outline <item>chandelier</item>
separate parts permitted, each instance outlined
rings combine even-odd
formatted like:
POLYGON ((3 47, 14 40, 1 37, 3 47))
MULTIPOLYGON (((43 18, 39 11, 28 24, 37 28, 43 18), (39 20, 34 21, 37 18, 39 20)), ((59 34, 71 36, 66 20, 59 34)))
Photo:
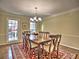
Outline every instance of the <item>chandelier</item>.
POLYGON ((37 9, 39 8, 36 7, 34 8, 36 12, 35 11, 35 16, 30 18, 30 21, 35 22, 42 21, 42 18, 37 16, 37 9))

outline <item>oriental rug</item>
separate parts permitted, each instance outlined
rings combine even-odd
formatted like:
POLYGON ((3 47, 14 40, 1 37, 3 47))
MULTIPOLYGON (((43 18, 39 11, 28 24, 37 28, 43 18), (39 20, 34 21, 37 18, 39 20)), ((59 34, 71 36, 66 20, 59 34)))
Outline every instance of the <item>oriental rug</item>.
MULTIPOLYGON (((22 48, 22 44, 13 44, 15 45, 11 45, 12 53, 13 59, 36 59, 38 58, 34 58, 37 56, 33 55, 29 55, 31 54, 24 52, 26 51, 22 48), (32 58, 30 58, 30 57, 31 57, 32 58)), ((59 59, 75 59, 76 58, 76 54, 66 51, 62 50, 59 50, 59 59)), ((31 51, 30 50, 30 52, 31 52, 31 51)), ((52 55, 53 55, 53 54, 52 53, 52 55)))

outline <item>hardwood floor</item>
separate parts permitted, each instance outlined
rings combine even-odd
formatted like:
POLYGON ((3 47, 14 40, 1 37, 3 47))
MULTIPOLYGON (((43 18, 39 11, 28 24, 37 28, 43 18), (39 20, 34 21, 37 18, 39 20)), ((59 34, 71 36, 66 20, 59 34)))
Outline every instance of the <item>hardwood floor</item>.
MULTIPOLYGON (((10 45, 5 45, 7 46, 0 46, 0 59, 12 59, 12 53, 10 45)), ((77 58, 75 59, 79 59, 79 50, 77 50, 63 46, 59 46, 61 47, 59 48, 67 51, 71 51, 70 52, 78 54, 77 58)))
POLYGON ((7 46, 0 46, 0 59, 12 59, 12 54, 11 47, 6 45, 7 46))

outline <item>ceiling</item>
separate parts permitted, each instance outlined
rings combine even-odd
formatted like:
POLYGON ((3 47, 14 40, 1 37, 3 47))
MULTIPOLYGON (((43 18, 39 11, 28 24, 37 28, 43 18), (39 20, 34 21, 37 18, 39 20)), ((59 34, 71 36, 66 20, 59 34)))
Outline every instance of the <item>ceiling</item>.
POLYGON ((53 15, 59 13, 67 11, 72 9, 77 8, 79 7, 79 0, 0 0, 0 9, 4 10, 8 12, 16 14, 29 16, 33 16, 35 12, 35 9, 33 8, 37 7, 38 8, 37 11, 38 16, 43 16, 41 17, 46 16, 53 15))

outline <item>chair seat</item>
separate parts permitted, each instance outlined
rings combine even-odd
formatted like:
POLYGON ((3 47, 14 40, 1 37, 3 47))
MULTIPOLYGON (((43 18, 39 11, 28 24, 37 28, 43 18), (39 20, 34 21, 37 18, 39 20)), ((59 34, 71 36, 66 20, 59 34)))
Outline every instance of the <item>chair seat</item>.
POLYGON ((32 42, 31 43, 31 48, 37 47, 38 45, 32 42))

